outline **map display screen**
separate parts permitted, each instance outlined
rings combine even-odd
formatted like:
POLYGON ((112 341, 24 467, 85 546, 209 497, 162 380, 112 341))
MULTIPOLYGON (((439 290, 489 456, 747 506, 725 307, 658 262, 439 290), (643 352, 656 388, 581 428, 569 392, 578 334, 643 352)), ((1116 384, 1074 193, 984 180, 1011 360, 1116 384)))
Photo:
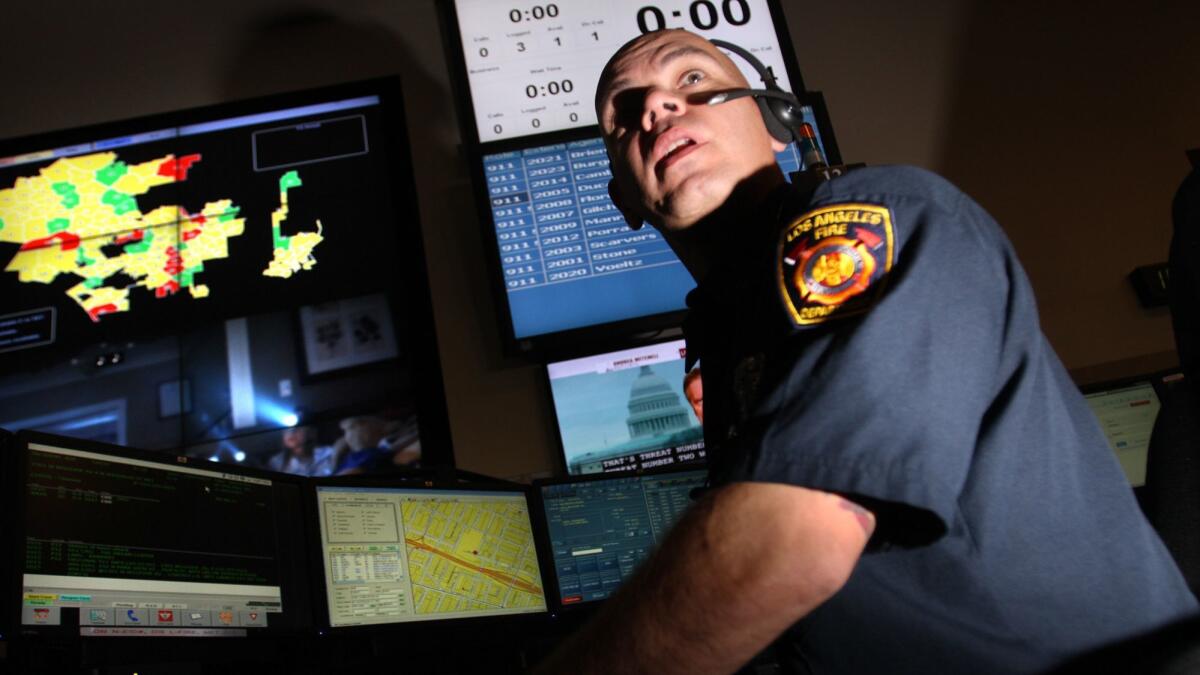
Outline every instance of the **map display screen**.
POLYGON ((54 307, 54 335, 84 341, 132 333, 160 333, 173 323, 243 315, 323 300, 345 291, 381 289, 395 265, 396 229, 389 172, 398 165, 384 151, 384 112, 380 97, 370 95, 263 109, 239 103, 249 115, 204 109, 158 118, 93 128, 94 137, 63 145, 0 157, 0 291, 12 312, 35 312, 54 307))
POLYGON ((317 504, 330 627, 339 627, 540 612, 547 609, 525 493, 362 487, 317 486, 317 504))

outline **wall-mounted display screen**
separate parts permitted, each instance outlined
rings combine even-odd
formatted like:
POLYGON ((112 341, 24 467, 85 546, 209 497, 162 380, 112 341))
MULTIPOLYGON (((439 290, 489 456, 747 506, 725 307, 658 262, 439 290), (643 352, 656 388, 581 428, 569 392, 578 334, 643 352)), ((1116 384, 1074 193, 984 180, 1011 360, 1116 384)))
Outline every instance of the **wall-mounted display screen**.
MULTIPOLYGON (((520 339, 683 310, 685 294, 696 284, 657 230, 648 226, 633 232, 608 196, 607 186, 612 174, 602 139, 593 138, 483 156, 483 166, 499 263, 514 339, 520 339)), ((803 168, 793 144, 775 156, 785 175, 803 168)), ((803 107, 806 120, 819 130, 813 105, 803 107)))
POLYGON ((684 388, 684 341, 678 340, 548 364, 547 370, 565 463, 570 475, 638 470, 705 461, 702 426, 684 388))
POLYGON ((394 188, 396 177, 411 181, 406 145, 400 155, 389 111, 400 101, 385 101, 385 92, 399 94, 395 84, 381 82, 355 90, 335 89, 187 111, 0 143, 0 294, 7 298, 5 315, 18 312, 30 345, 163 333, 162 326, 289 307, 392 286, 401 241, 412 236, 397 219, 411 207, 394 188))
MULTIPOLYGON (((600 3, 583 0, 565 0, 500 3, 489 0, 455 0, 458 26, 478 138, 481 143, 596 125, 593 105, 596 84, 603 66, 620 45, 641 34, 665 28, 685 28, 709 38, 730 41, 752 52, 764 64, 771 67, 785 90, 802 89, 801 83, 790 81, 768 0, 674 0, 656 4, 627 0, 600 3)), ((738 63, 752 86, 761 86, 759 77, 748 64, 738 63)))
POLYGON ((318 485, 316 489, 319 526, 329 626, 343 627, 544 612, 546 604, 526 493, 520 490, 507 491, 318 485))
POLYGON ((452 462, 399 80, 385 78, 55 132, 0 142, 0 424, 244 464, 316 474, 373 471, 452 462))
POLYGON ((662 540, 691 504, 691 492, 705 484, 707 472, 702 469, 677 472, 587 480, 539 482, 538 487, 550 542, 559 601, 563 607, 607 598, 625 581, 662 540))

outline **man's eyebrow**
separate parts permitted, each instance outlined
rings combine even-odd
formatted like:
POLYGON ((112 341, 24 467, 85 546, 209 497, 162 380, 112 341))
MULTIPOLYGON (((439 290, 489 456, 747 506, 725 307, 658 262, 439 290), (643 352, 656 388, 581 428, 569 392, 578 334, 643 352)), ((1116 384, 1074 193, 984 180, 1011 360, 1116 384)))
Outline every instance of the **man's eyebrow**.
POLYGON ((665 67, 675 60, 686 56, 697 55, 703 55, 716 63, 716 59, 708 51, 700 47, 693 45, 683 45, 664 54, 659 59, 658 67, 665 67))
MULTIPOLYGON (((719 63, 715 57, 703 48, 693 45, 683 45, 665 53, 657 58, 656 68, 665 68, 672 62, 680 58, 697 55, 703 56, 715 63, 719 63)), ((624 77, 601 83, 598 100, 606 100, 612 98, 614 94, 632 86, 631 81, 624 77)))

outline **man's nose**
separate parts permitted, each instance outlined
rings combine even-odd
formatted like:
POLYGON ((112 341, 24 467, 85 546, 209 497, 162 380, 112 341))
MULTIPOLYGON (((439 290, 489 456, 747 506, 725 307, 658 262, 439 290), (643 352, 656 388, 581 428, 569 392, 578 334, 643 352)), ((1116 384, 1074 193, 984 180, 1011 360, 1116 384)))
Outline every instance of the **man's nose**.
POLYGON ((661 120, 669 117, 681 115, 686 111, 686 100, 681 96, 669 90, 655 87, 651 89, 646 93, 642 118, 642 129, 647 132, 652 131, 661 120))

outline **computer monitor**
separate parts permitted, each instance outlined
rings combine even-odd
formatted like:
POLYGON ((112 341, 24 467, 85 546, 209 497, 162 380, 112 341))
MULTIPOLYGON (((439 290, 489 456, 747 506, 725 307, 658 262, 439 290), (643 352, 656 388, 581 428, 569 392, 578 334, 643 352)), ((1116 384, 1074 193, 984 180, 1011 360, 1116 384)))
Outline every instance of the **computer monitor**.
POLYGON ((369 415, 419 431, 425 465, 453 463, 400 81, 392 77, 299 91, 0 141, 0 420, 0 424, 176 452, 211 444, 256 464, 280 449, 279 431, 297 424, 317 424, 322 446, 337 442, 341 420, 369 415))
POLYGON ((1172 378, 1181 377, 1177 371, 1160 373, 1091 384, 1082 388, 1086 402, 1093 413, 1132 487, 1141 488, 1146 484, 1147 466, 1152 432, 1162 405, 1160 388, 1165 388, 1172 378))
POLYGON ((302 479, 229 467, 41 433, 19 432, 14 441, 15 480, 9 480, 15 513, 12 520, 17 591, 10 606, 19 613, 14 622, 22 633, 36 635, 213 637, 276 636, 304 633, 313 626, 305 551, 302 479))
POLYGON ((539 481, 535 483, 550 543, 557 603, 564 607, 583 605, 609 597, 656 547, 692 503, 691 492, 705 484, 708 472, 696 469, 676 469, 668 472, 618 476, 592 476, 562 480, 539 481))
POLYGON ((0 141, 0 290, 13 299, 4 312, 20 331, 4 333, 0 349, 40 353, 58 343, 169 334, 163 322, 199 323, 398 288, 406 280, 404 266, 421 245, 399 81, 393 78, 310 90, 0 141))
MULTIPOLYGON (((523 351, 549 351, 590 332, 639 327, 677 325, 688 292, 696 283, 660 234, 649 226, 633 232, 607 193, 612 170, 601 138, 590 134, 573 141, 530 143, 523 148, 482 154, 482 181, 486 187, 485 222, 489 230, 486 239, 494 267, 493 277, 503 309, 506 335, 523 351)), ((828 152, 836 152, 820 94, 804 95, 803 116, 817 130, 818 142, 828 152)), ((794 143, 775 155, 785 176, 804 167, 794 143)))
POLYGON ((547 609, 541 570, 531 524, 527 489, 515 486, 455 486, 402 485, 328 479, 315 481, 315 517, 319 534, 319 569, 323 572, 324 597, 323 624, 334 629, 544 613, 547 609))
MULTIPOLYGON (((470 142, 489 143, 597 125, 593 102, 602 67, 621 45, 641 34, 667 28, 685 28, 709 38, 732 42, 754 53, 777 76, 780 86, 790 91, 805 91, 788 37, 785 19, 776 0, 725 0, 721 2, 696 1, 686 5, 657 7, 637 0, 612 0, 600 3, 583 0, 565 0, 530 6, 511 6, 487 0, 456 0, 445 3, 448 33, 446 42, 448 58, 459 82, 464 135, 470 142)), ((748 63, 733 58, 752 86, 762 87, 759 76, 748 63)))
MULTIPOLYGON (((788 33, 786 20, 778 0, 737 0, 720 3, 696 2, 674 9, 625 0, 602 3, 572 0, 528 7, 507 7, 485 0, 446 0, 442 5, 446 35, 445 44, 479 210, 497 317, 506 352, 545 360, 584 354, 603 344, 633 343, 639 335, 679 325, 692 279, 661 238, 650 227, 631 233, 607 195, 609 170, 594 110, 595 87, 604 65, 621 45, 640 35, 667 28, 683 28, 742 47, 770 70, 780 88, 797 94, 805 120, 814 127, 829 164, 841 161, 821 94, 806 90, 788 33)), ((761 74, 743 57, 731 56, 752 87, 765 87, 761 74)), ((785 173, 803 168, 794 146, 777 156, 785 173)))
POLYGON ((550 363, 546 366, 564 464, 568 475, 643 470, 683 464, 702 464, 706 459, 701 423, 684 393, 685 344, 682 339, 550 363))

